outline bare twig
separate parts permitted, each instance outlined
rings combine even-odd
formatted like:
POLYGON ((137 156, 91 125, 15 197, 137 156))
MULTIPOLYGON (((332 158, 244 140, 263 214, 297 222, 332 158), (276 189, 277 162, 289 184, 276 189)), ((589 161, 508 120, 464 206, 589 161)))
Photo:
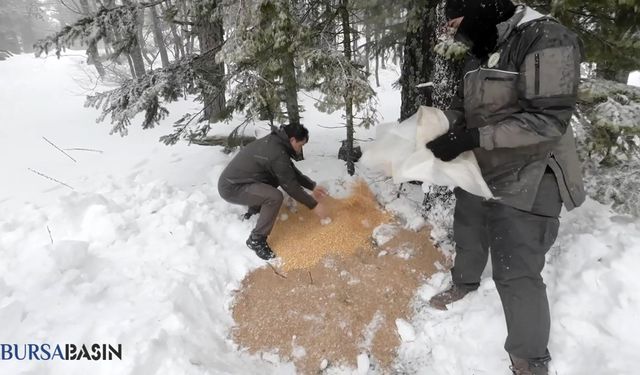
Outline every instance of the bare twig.
POLYGON ((310 271, 308 271, 308 274, 310 279, 310 283, 313 284, 314 284, 314 282, 310 271))
POLYGON ((318 124, 317 126, 322 128, 333 129, 339 129, 346 128, 346 126, 326 126, 320 125, 318 124))
POLYGON ((272 264, 267 262, 267 263, 271 268, 274 272, 275 274, 284 279, 288 278, 287 277, 279 272, 277 270, 272 264))
POLYGON ((52 244, 54 243, 50 229, 48 225, 47 224, 47 228, 46 226, 50 239, 52 244))
POLYGON ((30 168, 28 168, 28 170, 36 174, 53 181, 66 187, 70 188, 70 189, 75 191, 75 189, 69 185, 58 180, 54 178, 48 176, 44 174, 30 168))
POLYGON ((55 148, 61 152, 73 161, 77 163, 77 160, 72 157, 63 150, 61 149, 60 148, 45 137, 43 136, 42 138, 51 145, 55 148))
POLYGON ((66 151, 84 151, 91 152, 102 153, 105 151, 95 149, 81 148, 67 148, 66 151))

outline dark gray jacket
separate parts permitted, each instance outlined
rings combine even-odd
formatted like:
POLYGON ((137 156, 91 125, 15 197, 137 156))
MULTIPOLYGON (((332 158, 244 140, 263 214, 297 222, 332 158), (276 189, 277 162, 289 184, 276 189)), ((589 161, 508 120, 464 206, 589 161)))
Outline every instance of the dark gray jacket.
POLYGON ((247 184, 259 182, 268 184, 274 187, 280 186, 293 198, 297 201, 312 209, 317 205, 317 201, 302 188, 315 189, 316 183, 299 171, 294 165, 291 158, 295 156, 295 152, 284 130, 274 130, 271 134, 252 142, 243 148, 231 161, 223 171, 220 177, 219 184, 247 184))
POLYGON ((498 26, 499 35, 498 48, 483 64, 473 59, 468 60, 462 88, 454 102, 452 109, 457 110, 447 114, 452 125, 463 122, 470 128, 480 128, 480 147, 474 151, 484 178, 495 197, 505 204, 530 212, 545 170, 549 166, 555 174, 564 204, 570 210, 580 205, 585 199, 581 170, 570 122, 576 103, 582 53, 582 45, 575 34, 551 18, 542 15, 531 8, 519 6, 514 16, 498 26))

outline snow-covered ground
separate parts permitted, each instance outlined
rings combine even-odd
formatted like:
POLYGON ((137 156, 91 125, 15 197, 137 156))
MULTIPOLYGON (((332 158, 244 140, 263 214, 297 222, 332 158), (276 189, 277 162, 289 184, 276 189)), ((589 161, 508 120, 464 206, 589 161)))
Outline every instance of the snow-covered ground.
POLYGON ((630 73, 628 80, 628 84, 630 85, 639 86, 640 88, 640 71, 634 71, 630 73))
MULTIPOLYGON (((264 264, 243 245, 252 224, 237 219, 243 208, 225 203, 215 189, 218 175, 230 158, 215 147, 176 145, 169 148, 156 140, 170 131, 171 122, 183 112, 200 106, 186 101, 171 105, 172 115, 160 128, 144 131, 133 125, 128 137, 108 136, 109 124, 95 124, 96 110, 83 108, 84 95, 92 88, 81 51, 71 57, 38 59, 25 54, 0 63, 0 151, 2 177, 0 191, 0 344, 123 344, 122 361, 34 361, 0 360, 0 374, 294 374, 292 364, 267 362, 239 351, 228 336, 232 322, 229 306, 233 291, 248 272, 264 264), (67 151, 68 157, 46 141, 62 149, 92 149, 67 151)), ((608 208, 590 200, 581 209, 563 214, 560 237, 549 255, 545 274, 552 309, 551 349, 557 374, 637 374, 636 358, 640 350, 640 280, 635 276, 640 265, 640 221, 611 213, 608 208)), ((410 328, 403 324, 404 338, 413 326, 415 339, 401 344, 397 372, 427 374, 509 374, 507 358, 502 348, 505 326, 498 297, 488 269, 480 289, 444 312, 428 308, 425 301, 449 282, 447 273, 439 273, 421 288, 410 328)), ((320 127, 340 125, 340 114, 327 115, 316 112, 309 97, 303 94, 304 120, 312 135, 300 168, 338 194, 344 192, 344 182, 349 180, 342 162, 336 159, 338 144, 345 130, 320 127)), ((417 188, 396 200, 394 186, 378 178, 370 184, 381 199, 414 227, 422 222, 417 209, 421 196, 417 188)), ((383 87, 379 89, 379 106, 383 122, 397 119, 400 93, 390 88, 398 73, 390 70, 382 71, 383 87)), ((374 130, 358 130, 356 138, 370 138, 374 130)), ((268 129, 260 124, 250 131, 263 135, 268 129)), ((229 125, 220 126, 220 132, 233 126, 229 125)))

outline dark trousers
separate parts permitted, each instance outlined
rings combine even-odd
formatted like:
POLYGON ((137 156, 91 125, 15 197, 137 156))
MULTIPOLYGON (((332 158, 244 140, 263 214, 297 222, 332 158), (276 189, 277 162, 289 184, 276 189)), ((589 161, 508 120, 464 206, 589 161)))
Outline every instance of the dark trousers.
POLYGON ((503 306, 508 334, 505 344, 506 352, 521 358, 536 358, 548 356, 547 348, 550 328, 550 315, 545 283, 540 275, 545 263, 545 255, 555 241, 559 226, 558 218, 562 205, 557 183, 553 174, 545 172, 532 212, 522 211, 494 201, 488 201, 459 189, 455 189, 456 203, 454 218, 454 239, 456 243, 456 255, 452 272, 453 282, 458 285, 473 288, 479 285, 481 275, 485 267, 490 253, 492 262, 493 278, 503 306))
POLYGON ((233 184, 220 179, 218 186, 219 193, 223 199, 231 203, 249 206, 253 209, 259 207, 259 217, 256 225, 250 235, 254 238, 265 238, 270 234, 275 223, 278 217, 278 213, 283 201, 283 195, 281 191, 274 187, 265 183, 233 184))

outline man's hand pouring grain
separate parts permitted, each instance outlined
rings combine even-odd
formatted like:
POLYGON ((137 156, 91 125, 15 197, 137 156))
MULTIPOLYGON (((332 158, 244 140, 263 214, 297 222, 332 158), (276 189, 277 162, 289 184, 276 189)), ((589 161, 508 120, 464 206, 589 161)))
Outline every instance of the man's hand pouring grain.
POLYGON ((328 192, 324 187, 317 185, 313 190, 312 194, 317 201, 319 201, 328 196, 329 196, 328 192))
POLYGON ((312 212, 322 220, 327 220, 325 219, 329 218, 329 213, 327 208, 325 204, 321 202, 318 202, 318 203, 312 211, 312 212))

